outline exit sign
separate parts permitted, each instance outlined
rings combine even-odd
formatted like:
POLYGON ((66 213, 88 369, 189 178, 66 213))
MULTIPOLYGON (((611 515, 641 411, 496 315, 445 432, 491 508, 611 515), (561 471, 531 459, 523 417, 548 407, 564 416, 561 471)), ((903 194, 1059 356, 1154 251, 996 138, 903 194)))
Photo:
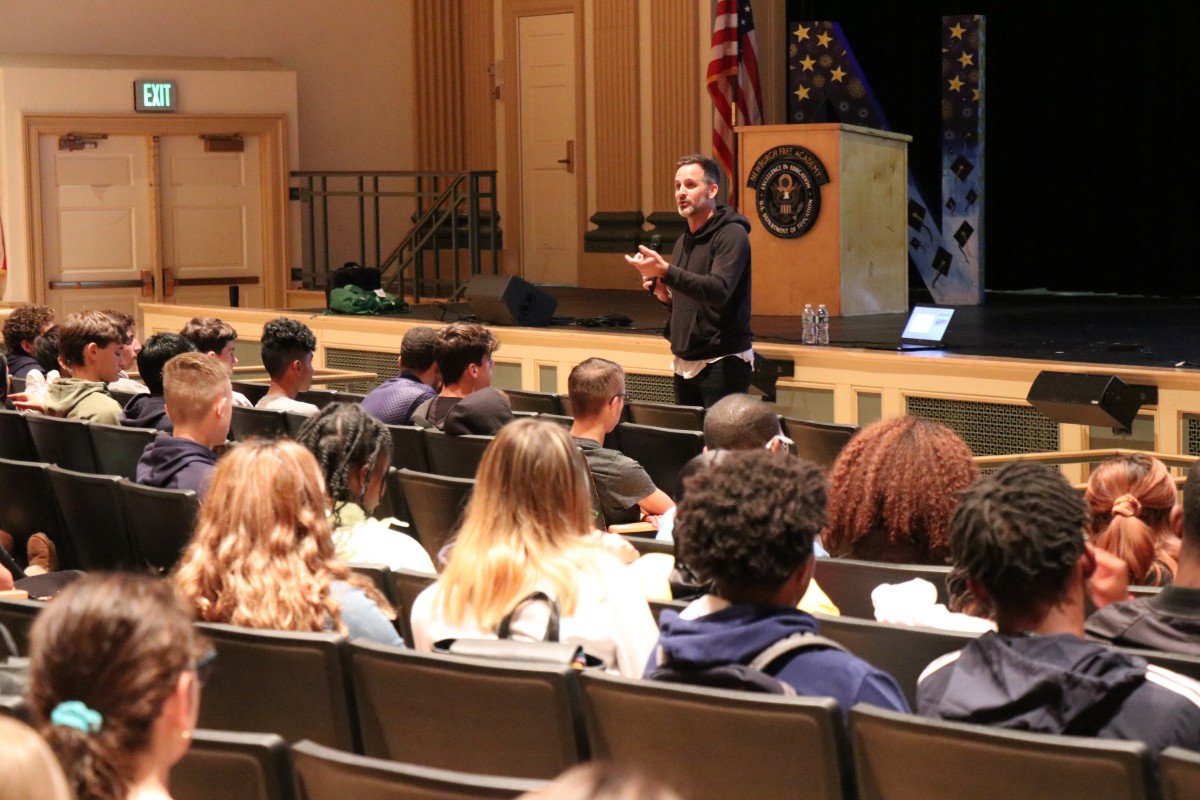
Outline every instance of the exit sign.
POLYGON ((134 81, 134 104, 135 112, 146 113, 155 113, 174 112, 178 111, 178 86, 176 81, 146 81, 134 81))

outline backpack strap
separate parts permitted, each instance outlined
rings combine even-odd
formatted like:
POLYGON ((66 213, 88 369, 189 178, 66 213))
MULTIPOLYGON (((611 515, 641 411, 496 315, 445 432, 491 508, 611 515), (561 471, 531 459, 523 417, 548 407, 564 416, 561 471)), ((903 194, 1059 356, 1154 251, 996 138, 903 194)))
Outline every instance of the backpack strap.
POLYGON ((558 602, 544 592, 535 591, 520 600, 508 614, 499 623, 497 629, 497 635, 499 639, 506 640, 511 638, 511 627, 514 620, 527 604, 534 602, 545 602, 549 607, 550 613, 545 634, 542 641, 547 642, 559 642, 559 637, 561 612, 558 602))
POLYGON ((771 674, 769 668, 773 663, 786 654, 803 650, 821 648, 839 650, 845 652, 845 648, 835 641, 813 633, 806 632, 791 635, 776 642, 762 651, 747 665, 751 668, 756 669, 767 674, 771 674))
POLYGON ((410 423, 417 427, 428 429, 437 427, 430 421, 428 415, 436 396, 426 401, 417 406, 410 418, 410 423))

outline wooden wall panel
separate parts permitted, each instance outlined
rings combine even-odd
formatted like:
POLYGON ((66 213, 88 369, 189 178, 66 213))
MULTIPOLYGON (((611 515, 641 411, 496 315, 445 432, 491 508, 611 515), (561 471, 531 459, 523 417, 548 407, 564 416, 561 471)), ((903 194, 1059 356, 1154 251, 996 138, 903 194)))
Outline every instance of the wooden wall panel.
POLYGON ((696 65, 699 57, 696 31, 699 24, 697 4, 692 0, 655 0, 651 5, 652 47, 649 82, 652 87, 654 115, 652 158, 649 174, 653 184, 653 208, 645 211, 669 211, 674 209, 672 187, 678 158, 696 150, 701 135, 697 129, 699 87, 703 86, 704 76, 697 73, 696 65))
POLYGON ((463 169, 472 170, 496 169, 497 157, 496 102, 492 95, 493 81, 487 70, 495 59, 495 24, 493 16, 493 0, 463 0, 462 32, 463 94, 463 169))
POLYGON ((639 91, 640 81, 639 59, 638 8, 637 3, 603 2, 594 5, 595 81, 593 89, 595 101, 596 166, 588 177, 595 182, 597 211, 636 211, 640 205, 640 182, 641 168, 639 91))
POLYGON ((419 170, 436 169, 456 170, 464 167, 463 62, 463 0, 414 0, 415 56, 415 103, 416 109, 415 168, 419 170))

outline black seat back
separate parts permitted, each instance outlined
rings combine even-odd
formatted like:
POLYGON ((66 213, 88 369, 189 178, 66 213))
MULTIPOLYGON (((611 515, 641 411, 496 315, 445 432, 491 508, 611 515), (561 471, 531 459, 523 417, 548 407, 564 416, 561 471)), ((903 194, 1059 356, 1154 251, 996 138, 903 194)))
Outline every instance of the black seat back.
POLYGON ((98 472, 88 430, 90 423, 85 420, 77 420, 31 414, 25 419, 40 461, 79 472, 94 473, 98 472))
POLYGON ((153 571, 162 574, 170 571, 175 566, 191 538, 199 512, 199 502, 195 491, 151 487, 124 480, 119 486, 127 527, 144 565, 153 571))
POLYGON ((136 476, 136 467, 146 446, 160 436, 165 435, 163 431, 155 429, 138 428, 92 423, 88 428, 98 472, 134 480, 136 476))
POLYGON ((126 524, 119 488, 122 479, 118 476, 86 474, 51 466, 48 470, 63 520, 65 533, 77 560, 78 567, 86 571, 136 570, 142 561, 134 549, 126 524))

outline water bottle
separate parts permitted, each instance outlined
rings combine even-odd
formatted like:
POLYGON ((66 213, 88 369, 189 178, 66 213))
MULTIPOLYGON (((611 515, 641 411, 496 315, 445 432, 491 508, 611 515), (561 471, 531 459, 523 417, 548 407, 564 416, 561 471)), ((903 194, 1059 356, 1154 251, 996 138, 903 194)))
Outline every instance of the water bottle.
POLYGON ((802 315, 802 343, 805 345, 812 345, 816 343, 816 315, 811 304, 805 304, 802 315))
POLYGON ((830 316, 824 304, 820 304, 816 313, 816 343, 819 345, 829 345, 830 341, 830 316))

